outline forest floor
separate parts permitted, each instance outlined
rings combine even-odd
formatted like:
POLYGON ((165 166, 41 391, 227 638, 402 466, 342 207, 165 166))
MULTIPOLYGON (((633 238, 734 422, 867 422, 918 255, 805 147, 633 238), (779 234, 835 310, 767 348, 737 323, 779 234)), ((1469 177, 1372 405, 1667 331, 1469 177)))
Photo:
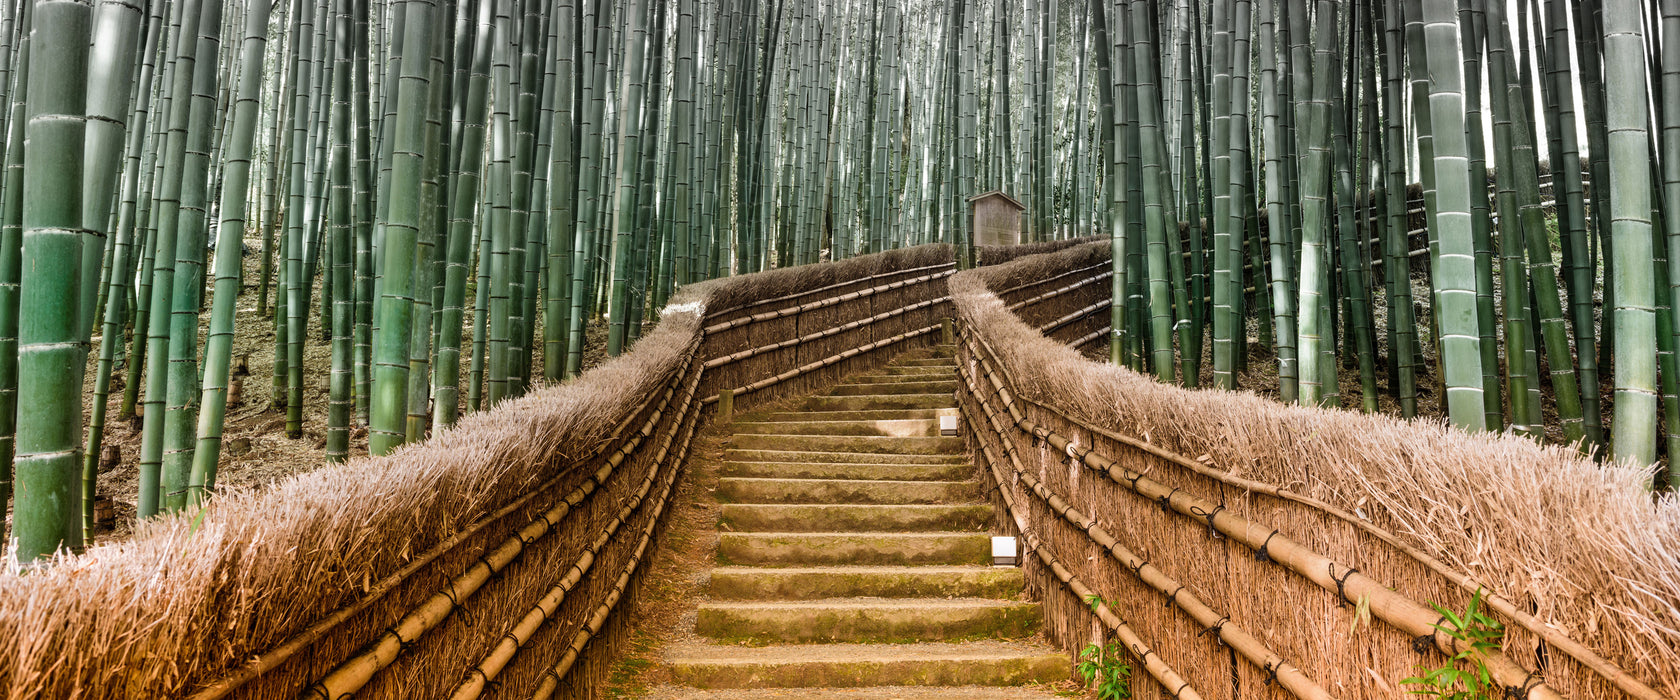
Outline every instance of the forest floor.
MULTIPOLYGON (((269 315, 260 314, 257 282, 261 256, 261 239, 249 236, 245 241, 245 284, 237 302, 233 354, 236 369, 243 357, 249 373, 233 378, 240 385, 237 400, 231 395, 224 424, 223 449, 216 478, 217 489, 260 489, 289 476, 326 466, 325 447, 331 349, 320 328, 320 287, 315 287, 304 350, 305 379, 301 438, 287 437, 285 408, 276 406, 274 398, 275 330, 272 312, 275 290, 270 287, 269 315)), ((88 544, 121 540, 132 534, 135 523, 142 421, 139 416, 118 420, 124 390, 132 374, 123 361, 132 346, 132 336, 126 333, 112 374, 102 452, 96 485, 96 502, 109 502, 108 514, 88 536, 88 544)), ((587 370, 605 360, 605 324, 593 322, 588 329, 583 366, 587 370)), ((461 357, 460 377, 464 384, 469 377, 473 282, 469 281, 464 322, 467 332, 461 357)), ((84 389, 84 406, 92 407, 100 334, 92 337, 84 389)), ((540 386, 543 363, 541 320, 533 333, 537 341, 533 359, 534 383, 540 386)), ((352 425, 351 457, 366 455, 366 425, 352 425)), ((200 316, 199 351, 202 357, 210 314, 209 293, 200 316)), ((9 532, 10 512, 7 508, 5 527, 0 532, 9 532)), ((463 413, 467 391, 460 391, 463 413)))

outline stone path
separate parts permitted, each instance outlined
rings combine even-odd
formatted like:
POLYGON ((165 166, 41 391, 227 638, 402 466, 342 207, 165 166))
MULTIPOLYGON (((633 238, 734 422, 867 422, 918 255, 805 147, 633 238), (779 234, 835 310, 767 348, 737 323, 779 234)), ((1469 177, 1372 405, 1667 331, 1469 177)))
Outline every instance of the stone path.
POLYGON ((700 604, 694 630, 703 641, 676 644, 665 654, 671 680, 682 687, 665 688, 660 697, 982 698, 1054 698, 1043 690, 1021 686, 1065 680, 1070 675, 1069 657, 1041 642, 1039 607, 1021 596, 1023 581, 1020 569, 990 567, 990 506, 984 503, 960 437, 940 437, 939 416, 955 414, 956 367, 948 347, 906 355, 876 373, 851 377, 825 395, 805 399, 798 410, 749 416, 736 424, 716 493, 721 505, 718 566, 711 572, 708 601, 700 604))

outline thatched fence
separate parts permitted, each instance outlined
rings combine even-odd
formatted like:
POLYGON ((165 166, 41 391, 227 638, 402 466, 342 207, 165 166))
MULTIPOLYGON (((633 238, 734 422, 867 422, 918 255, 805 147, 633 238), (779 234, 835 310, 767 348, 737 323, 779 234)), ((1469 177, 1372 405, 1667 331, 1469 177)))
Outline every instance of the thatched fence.
MULTIPOLYGON (((934 245, 698 284, 681 291, 634 350, 566 384, 542 389, 462 421, 458 427, 384 458, 363 459, 292 478, 265 490, 219 494, 201 515, 151 521, 128 541, 100 546, 34 570, 0 573, 0 696, 8 698, 474 698, 579 697, 599 683, 624 636, 621 626, 652 552, 691 438, 725 388, 743 407, 833 381, 843 374, 883 364, 899 351, 939 341, 940 320, 951 315, 946 282, 953 273, 950 247, 934 245)), ((981 251, 988 263, 1069 244, 981 251)))
POLYGON ((998 530, 1020 533, 1030 586, 1044 604, 1048 634, 1070 650, 1106 638, 1128 646, 1140 697, 1215 698, 1253 697, 1352 698, 1398 697, 1413 688, 1399 681, 1445 664, 1456 642, 1433 626, 1443 618, 1430 603, 1461 611, 1479 588, 1506 629, 1502 647, 1483 659, 1507 698, 1680 697, 1680 506, 1671 495, 1652 500, 1647 471, 1595 464, 1570 450, 1500 435, 1469 435, 1439 423, 1285 406, 1249 393, 1178 389, 1115 366, 1089 361, 1070 346, 1106 334, 1108 247, 1103 242, 956 275, 950 283, 959 330, 960 400, 971 445, 999 512, 998 530))

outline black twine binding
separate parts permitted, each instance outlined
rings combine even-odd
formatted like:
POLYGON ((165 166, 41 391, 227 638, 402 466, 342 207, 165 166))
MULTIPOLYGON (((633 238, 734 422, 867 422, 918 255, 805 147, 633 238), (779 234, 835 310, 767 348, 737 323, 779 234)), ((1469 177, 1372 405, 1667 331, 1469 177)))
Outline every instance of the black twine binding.
POLYGON ((1137 482, 1145 475, 1140 472, 1135 472, 1131 478, 1127 479, 1131 484, 1131 488, 1134 492, 1138 491, 1138 487, 1137 482))
POLYGON ((1278 671, 1282 661, 1280 660, 1265 665, 1264 668, 1268 673, 1268 677, 1264 679, 1263 686, 1269 686, 1278 679, 1278 671))
POLYGON ((1426 634, 1419 635, 1413 639, 1412 644, 1413 651, 1418 654, 1426 654, 1435 647, 1435 636, 1440 627, 1447 619, 1443 615, 1432 627, 1432 631, 1426 634))
POLYGON ((1179 687, 1173 692, 1173 696, 1175 699, 1183 697, 1180 695, 1185 688, 1189 687, 1189 683, 1187 681, 1183 681, 1179 687))
POLYGON ((1140 571, 1143 567, 1148 565, 1148 561, 1140 559, 1135 566, 1129 566, 1135 576, 1141 577, 1140 571))
POLYGON ((1336 578, 1334 572, 1334 563, 1328 565, 1329 572, 1332 579, 1336 581, 1339 600, 1339 607, 1345 607, 1348 600, 1345 590, 1345 584, 1348 578, 1359 570, 1353 567, 1347 568, 1340 579, 1336 578))
POLYGON ((1164 607, 1172 607, 1176 602, 1176 597, 1184 588, 1184 586, 1180 585, 1169 595, 1164 607))
POLYGON ((1502 695, 1512 700, 1524 700, 1536 688, 1544 684, 1544 679, 1538 671, 1530 671, 1520 686, 1505 686, 1502 695))
POLYGON ((1274 529, 1268 536, 1259 549, 1257 549, 1254 555, 1255 560, 1261 562, 1271 562, 1272 559, 1268 552, 1268 547, 1271 540, 1279 531, 1274 529))
POLYGON ((1222 617, 1214 623, 1200 632, 1195 636, 1199 637, 1212 633, 1215 640, 1223 644, 1222 636, 1222 628, 1229 620, 1229 616, 1227 615, 1222 617))
POLYGON ((1227 509, 1223 503, 1217 505, 1212 511, 1204 511, 1197 506, 1191 506, 1190 510, 1193 515, 1197 517, 1206 518, 1208 533, 1211 538, 1216 540, 1225 538, 1215 527, 1214 522, 1215 516, 1221 511, 1227 509))
POLYGON ((1158 502, 1164 513, 1171 513, 1171 499, 1180 489, 1179 487, 1175 487, 1169 494, 1158 499, 1158 502))

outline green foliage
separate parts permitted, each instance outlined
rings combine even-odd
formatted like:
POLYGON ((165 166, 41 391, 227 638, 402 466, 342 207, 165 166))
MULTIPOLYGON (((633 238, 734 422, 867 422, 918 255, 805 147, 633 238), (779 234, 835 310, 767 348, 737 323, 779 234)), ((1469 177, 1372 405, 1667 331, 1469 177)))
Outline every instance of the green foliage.
POLYGON ((1483 592, 1478 588, 1462 614, 1432 603, 1433 607, 1443 616, 1442 621, 1433 625, 1436 630, 1458 641, 1460 650, 1441 667, 1432 669, 1419 667, 1420 675, 1402 680, 1401 684, 1419 686, 1407 692, 1445 700, 1490 700, 1498 696, 1501 689, 1491 675, 1485 661, 1487 655, 1499 649, 1504 631, 1502 623, 1480 611, 1483 592), (1472 664, 1472 669, 1467 671, 1457 668, 1460 661, 1472 664))
MULTIPOLYGON (((1124 700, 1132 696, 1130 687, 1131 667, 1123 662, 1125 651, 1123 645, 1116 643, 1109 643, 1105 645, 1089 644, 1081 652, 1077 670, 1087 686, 1095 684, 1098 700, 1124 700)), ((1086 597, 1086 602, 1094 611, 1105 602, 1099 595, 1091 595, 1086 597)))

